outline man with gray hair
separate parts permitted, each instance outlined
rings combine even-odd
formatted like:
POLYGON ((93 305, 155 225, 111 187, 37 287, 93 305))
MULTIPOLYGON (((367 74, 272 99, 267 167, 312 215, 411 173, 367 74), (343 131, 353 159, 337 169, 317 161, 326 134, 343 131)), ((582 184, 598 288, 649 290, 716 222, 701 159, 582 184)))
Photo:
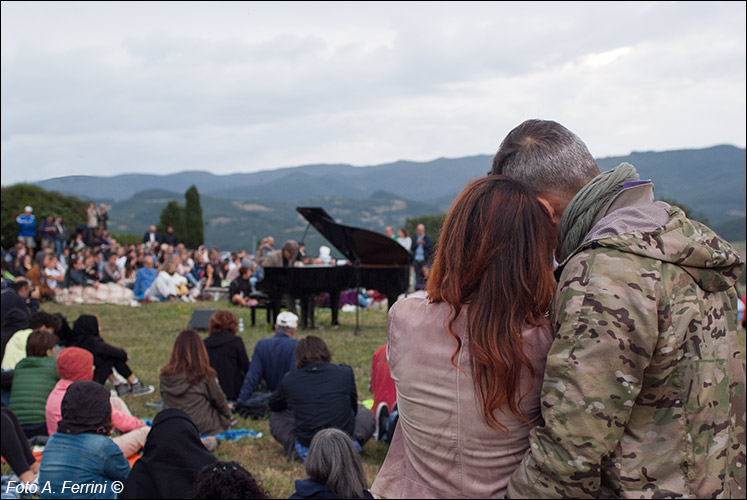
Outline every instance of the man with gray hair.
POLYGON ((736 339, 736 299, 734 286, 745 264, 731 246, 703 224, 689 220, 681 209, 655 200, 653 183, 640 180, 634 167, 626 162, 602 174, 582 140, 554 121, 528 120, 511 131, 499 146, 490 174, 505 175, 530 185, 558 228, 558 287, 550 310, 555 336, 547 361, 540 401, 545 424, 530 431, 530 449, 508 483, 508 498, 673 497, 745 497, 745 374, 736 339))

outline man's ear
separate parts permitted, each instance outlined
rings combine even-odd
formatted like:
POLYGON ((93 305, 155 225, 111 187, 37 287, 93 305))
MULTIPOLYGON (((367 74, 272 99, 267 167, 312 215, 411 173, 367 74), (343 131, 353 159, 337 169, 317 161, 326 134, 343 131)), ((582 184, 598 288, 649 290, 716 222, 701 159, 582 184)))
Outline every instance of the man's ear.
POLYGON ((544 208, 551 220, 554 220, 555 216, 555 210, 552 203, 546 196, 542 194, 538 194, 536 197, 541 204, 544 208))

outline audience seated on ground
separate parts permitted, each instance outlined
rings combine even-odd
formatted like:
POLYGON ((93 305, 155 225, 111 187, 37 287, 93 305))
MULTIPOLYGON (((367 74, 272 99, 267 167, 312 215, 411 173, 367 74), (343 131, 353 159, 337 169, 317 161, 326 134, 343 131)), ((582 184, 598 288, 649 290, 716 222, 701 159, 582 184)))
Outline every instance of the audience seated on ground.
POLYGON ((103 283, 98 280, 98 273, 94 270, 95 265, 88 269, 84 268, 86 261, 90 261, 92 257, 88 257, 82 262, 73 255, 71 264, 65 276, 64 284, 65 288, 58 290, 55 297, 56 302, 62 304, 93 304, 108 303, 122 305, 132 305, 135 298, 133 291, 119 283, 111 282, 103 283))
POLYGON ((138 269, 133 287, 133 293, 137 299, 141 299, 145 298, 146 291, 147 291, 155 280, 159 272, 154 267, 154 260, 152 256, 146 256, 143 260, 143 267, 138 269))
POLYGON ((254 291, 250 278, 251 274, 249 268, 242 266, 239 269, 239 276, 232 281, 229 286, 229 299, 233 304, 250 307, 258 304, 258 301, 252 298, 251 295, 254 291))
POLYGON ((108 437, 111 431, 111 407, 109 390, 96 382, 78 381, 69 386, 62 401, 61 407, 62 417, 59 423, 57 432, 52 435, 46 445, 42 457, 39 476, 39 483, 49 488, 40 488, 40 498, 68 498, 72 496, 69 487, 71 481, 80 486, 92 485, 89 489, 75 495, 76 498, 116 498, 116 493, 112 486, 113 481, 125 482, 130 472, 130 465, 118 446, 108 437), (67 484, 68 488, 62 488, 67 484))
POLYGON ((189 329, 182 331, 177 337, 167 365, 162 368, 160 379, 160 390, 163 401, 164 409, 177 408, 187 413, 193 421, 201 435, 210 435, 223 433, 234 424, 226 398, 219 384, 215 370, 211 368, 208 355, 201 338, 195 330, 189 329))
MULTIPOLYGON (((200 440, 200 434, 187 413, 175 408, 163 409, 156 415, 141 458, 135 463, 120 495, 119 499, 159 499, 186 498, 192 487, 200 470, 205 466, 212 465, 217 461, 213 454, 208 451, 200 440)), ((222 496, 215 494, 212 498, 222 498, 222 496)))
POLYGON ((7 462, 20 481, 27 484, 36 481, 39 470, 39 464, 36 460, 32 452, 28 443, 27 438, 17 418, 9 408, 2 406, 2 422, 0 426, 1 434, 0 444, 2 457, 7 462))
POLYGON ((353 440, 344 432, 338 429, 330 428, 319 431, 312 439, 304 466, 309 478, 295 481, 296 491, 289 498, 294 499, 329 498, 334 499, 373 499, 373 495, 368 491, 366 478, 361 459, 353 440))
POLYGON ((34 290, 30 282, 27 278, 21 277, 15 279, 0 295, 0 327, 2 335, 2 350, 1 354, 4 355, 5 348, 7 343, 14 333, 20 330, 28 328, 31 316, 37 312, 39 307, 39 290, 34 290))
POLYGON ((206 466, 199 472, 189 498, 196 499, 211 499, 215 498, 228 499, 265 499, 269 498, 267 493, 248 471, 237 462, 224 462, 220 461, 206 466))
POLYGON ((130 394, 143 395, 154 392, 153 386, 145 386, 127 365, 128 355, 126 351, 120 348, 112 346, 105 342, 100 335, 100 325, 96 316, 83 314, 74 322, 71 345, 85 349, 93 354, 95 369, 93 377, 94 381, 103 385, 109 380, 120 397, 130 394), (112 369, 116 369, 119 374, 127 380, 128 384, 123 383, 113 373, 112 369))
MULTIPOLYGON (((161 267, 156 278, 145 292, 145 297, 154 300, 160 300, 162 301, 169 300, 173 301, 178 300, 177 295, 177 287, 181 281, 175 276, 176 272, 176 262, 172 259, 168 259, 161 267)), ((186 282, 186 278, 182 277, 186 282)))
POLYGON ((27 343, 27 357, 21 360, 15 367, 11 391, 9 407, 17 417, 27 437, 31 438, 38 435, 43 436, 47 435, 44 407, 48 396, 53 389, 59 377, 56 367, 54 354, 58 339, 55 334, 40 330, 36 330, 29 335, 27 343))
POLYGON ((219 310, 212 315, 209 322, 209 335, 204 342, 210 361, 210 366, 216 371, 220 385, 228 401, 236 401, 244 379, 250 364, 243 341, 236 333, 238 326, 238 321, 235 315, 227 310, 219 310))
MULTIPOLYGON (((45 416, 48 435, 54 434, 57 430, 58 423, 61 417, 61 406, 62 400, 69 386, 78 381, 91 381, 93 377, 93 355, 84 349, 76 347, 69 347, 62 350, 58 355, 56 362, 57 371, 60 377, 47 399, 45 407, 45 416)), ((112 409, 111 421, 114 430, 118 430, 121 434, 112 439, 122 451, 126 458, 137 453, 144 445, 150 429, 143 420, 132 416, 125 402, 117 396, 111 396, 110 400, 112 409)))
POLYGON ((286 426, 272 435, 288 450, 292 445, 301 461, 305 459, 311 440, 319 430, 327 428, 337 428, 343 430, 356 441, 359 449, 373 435, 375 424, 372 412, 358 403, 354 375, 351 366, 331 364, 332 356, 325 343, 320 337, 308 336, 299 341, 296 350, 296 370, 288 372, 283 378, 278 388, 272 395, 269 402, 270 409, 275 413, 290 408, 293 416, 286 422, 286 426))

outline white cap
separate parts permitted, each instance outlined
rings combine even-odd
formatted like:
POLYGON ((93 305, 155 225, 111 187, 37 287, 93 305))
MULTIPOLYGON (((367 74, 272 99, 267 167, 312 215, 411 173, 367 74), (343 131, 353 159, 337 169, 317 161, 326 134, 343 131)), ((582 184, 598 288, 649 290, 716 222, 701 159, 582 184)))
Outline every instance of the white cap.
POLYGON ((276 325, 280 327, 292 328, 296 328, 298 325, 298 316, 288 311, 284 311, 278 315, 276 321, 276 325))
POLYGON ((26 206, 24 210, 25 211, 29 212, 33 212, 33 210, 31 206, 26 206))

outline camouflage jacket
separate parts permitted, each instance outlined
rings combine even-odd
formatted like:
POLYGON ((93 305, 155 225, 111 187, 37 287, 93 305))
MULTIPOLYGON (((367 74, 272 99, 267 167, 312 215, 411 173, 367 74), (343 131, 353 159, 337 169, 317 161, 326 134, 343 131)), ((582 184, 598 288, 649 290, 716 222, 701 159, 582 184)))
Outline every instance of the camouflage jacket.
POLYGON ((604 498, 745 497, 745 373, 736 338, 736 296, 734 285, 745 265, 732 247, 705 226, 687 219, 679 208, 664 208, 664 225, 654 230, 625 232, 585 243, 564 262, 551 312, 555 338, 548 356, 542 392, 543 426, 531 430, 529 451, 510 479, 508 498, 604 498))

